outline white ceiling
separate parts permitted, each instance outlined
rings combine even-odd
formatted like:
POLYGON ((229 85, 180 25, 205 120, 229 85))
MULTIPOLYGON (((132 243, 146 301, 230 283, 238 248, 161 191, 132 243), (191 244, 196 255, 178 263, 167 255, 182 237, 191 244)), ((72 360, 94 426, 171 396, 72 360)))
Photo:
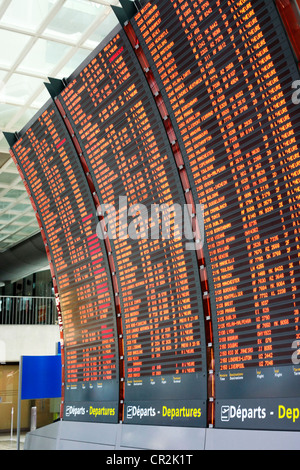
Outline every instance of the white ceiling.
POLYGON ((9 154, 9 147, 1 131, 12 132, 20 131, 50 97, 44 85, 48 77, 61 78, 68 77, 75 69, 116 25, 117 20, 110 5, 120 6, 119 0, 0 0, 0 147, 0 253, 38 232, 39 228, 28 197, 17 170, 9 154))

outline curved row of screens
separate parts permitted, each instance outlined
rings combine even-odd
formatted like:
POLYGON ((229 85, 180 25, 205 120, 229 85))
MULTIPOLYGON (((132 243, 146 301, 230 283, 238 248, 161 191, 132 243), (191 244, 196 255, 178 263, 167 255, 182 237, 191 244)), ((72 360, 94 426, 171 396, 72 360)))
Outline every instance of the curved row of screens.
POLYGON ((294 58, 275 6, 267 1, 153 0, 141 3, 141 8, 124 28, 117 28, 113 37, 100 46, 79 70, 70 77, 65 88, 54 101, 47 103, 37 118, 25 128, 12 150, 29 191, 44 233, 58 290, 64 333, 64 419, 90 421, 172 425, 206 427, 208 403, 214 401, 213 417, 215 426, 273 429, 300 429, 299 394, 300 361, 297 357, 300 298, 299 138, 300 108, 292 102, 292 83, 299 78, 294 58), (191 214, 180 172, 183 167, 196 214, 191 214), (201 239, 193 239, 193 216, 200 216, 201 239), (175 136, 170 140, 160 107, 166 109, 166 120, 175 136), (192 242, 201 243, 203 256, 200 262, 192 242), (174 153, 175 141, 183 163, 178 166, 174 153), (200 270, 208 274, 205 284, 200 270))

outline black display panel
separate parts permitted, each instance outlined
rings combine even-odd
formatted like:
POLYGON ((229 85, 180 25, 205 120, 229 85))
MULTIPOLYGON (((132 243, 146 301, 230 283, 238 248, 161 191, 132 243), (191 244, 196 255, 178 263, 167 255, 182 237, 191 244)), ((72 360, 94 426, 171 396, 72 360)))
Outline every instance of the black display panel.
MULTIPOLYGON (((300 227, 299 207, 300 165, 299 138, 300 108, 294 92, 299 80, 299 72, 285 31, 273 1, 225 0, 139 0, 140 11, 120 30, 114 32, 67 81, 67 86, 53 104, 47 104, 36 119, 24 129, 12 152, 32 198, 58 289, 57 301, 63 314, 65 381, 63 385, 64 419, 88 421, 114 422, 121 418, 125 423, 205 427, 212 409, 215 427, 300 430, 300 355, 299 351, 300 227), (184 231, 193 221, 184 218, 187 201, 204 207, 205 244, 199 252, 187 247, 191 240, 184 231), (178 219, 170 209, 176 205, 178 219)), ((279 7, 291 6, 288 0, 279 7)))
POLYGON ((12 149, 15 158, 25 179, 25 183, 29 189, 50 257, 50 265, 55 276, 54 281, 57 286, 63 325, 63 391, 64 419, 69 420, 101 422, 118 422, 119 391, 118 352, 114 299, 104 244, 96 235, 98 219, 93 201, 86 179, 69 135, 55 105, 50 103, 28 129, 21 133, 21 137, 12 149))
POLYGON ((131 22, 138 39, 138 46, 143 49, 168 111, 190 180, 195 200, 204 204, 206 242, 205 247, 214 327, 216 427, 246 427, 270 429, 300 429, 299 408, 299 390, 300 370, 298 357, 300 289, 299 199, 300 167, 299 138, 300 108, 292 102, 292 84, 300 77, 289 43, 274 3, 270 1, 229 0, 225 1, 156 0, 148 2, 141 1, 142 8, 131 22))
POLYGON ((147 82, 125 33, 122 29, 115 37, 99 50, 80 73, 70 77, 68 85, 58 98, 74 131, 94 185, 110 236, 110 244, 114 260, 117 290, 121 308, 124 350, 124 423, 206 426, 207 371, 202 298, 197 257, 194 252, 186 249, 186 243, 191 240, 183 236, 179 238, 180 222, 166 210, 155 219, 159 209, 164 203, 168 208, 177 204, 182 211, 185 203, 184 194, 164 126, 147 82), (162 236, 163 221, 171 229, 171 237, 162 236), (110 206, 113 210, 104 211, 110 206))

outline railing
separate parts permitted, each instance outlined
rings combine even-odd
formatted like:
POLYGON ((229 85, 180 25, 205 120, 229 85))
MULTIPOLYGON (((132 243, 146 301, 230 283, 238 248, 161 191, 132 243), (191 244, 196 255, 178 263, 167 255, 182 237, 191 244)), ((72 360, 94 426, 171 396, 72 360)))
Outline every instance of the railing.
POLYGON ((57 311, 54 297, 36 297, 30 296, 26 297, 14 296, 0 296, 0 324, 39 324, 52 325, 57 324, 58 320, 57 315, 57 311))

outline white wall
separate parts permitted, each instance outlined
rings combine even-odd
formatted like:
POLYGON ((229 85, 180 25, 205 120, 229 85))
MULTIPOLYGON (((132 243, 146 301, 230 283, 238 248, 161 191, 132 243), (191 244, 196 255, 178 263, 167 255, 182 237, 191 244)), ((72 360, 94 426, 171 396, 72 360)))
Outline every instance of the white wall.
POLYGON ((56 344, 60 341, 59 327, 55 325, 0 325, 0 363, 19 362, 20 356, 31 355, 56 355, 56 344))

